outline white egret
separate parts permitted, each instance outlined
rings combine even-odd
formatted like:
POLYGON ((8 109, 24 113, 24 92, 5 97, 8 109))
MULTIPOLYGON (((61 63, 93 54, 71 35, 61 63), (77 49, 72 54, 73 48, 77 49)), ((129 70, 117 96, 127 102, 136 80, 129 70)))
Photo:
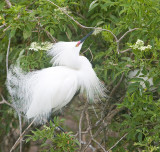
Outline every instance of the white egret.
POLYGON ((12 98, 14 107, 21 112, 24 113, 27 119, 32 119, 36 117, 36 123, 41 124, 46 122, 52 112, 59 110, 70 102, 74 96, 78 91, 82 94, 86 94, 88 101, 93 101, 100 98, 105 97, 104 86, 100 81, 96 75, 93 69, 91 64, 87 58, 79 55, 80 50, 84 41, 87 37, 93 33, 93 31, 77 42, 59 42, 53 45, 53 47, 47 53, 53 57, 51 61, 53 63, 53 67, 51 67, 40 70, 27 73, 23 72, 19 66, 12 66, 9 71, 7 79, 7 87, 10 94, 12 98))

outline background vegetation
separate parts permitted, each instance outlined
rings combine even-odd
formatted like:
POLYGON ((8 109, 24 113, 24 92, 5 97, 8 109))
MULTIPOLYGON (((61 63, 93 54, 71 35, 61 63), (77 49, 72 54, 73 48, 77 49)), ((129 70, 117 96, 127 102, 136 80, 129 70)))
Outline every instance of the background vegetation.
MULTIPOLYGON (((103 31, 96 30, 96 34, 87 39, 83 46, 81 53, 89 58, 98 76, 105 84, 108 90, 108 98, 101 102, 91 105, 86 103, 85 99, 80 97, 76 101, 65 108, 65 116, 61 115, 66 119, 63 123, 57 118, 55 118, 56 126, 51 123, 44 126, 38 126, 36 130, 34 125, 28 133, 25 129, 29 124, 23 120, 22 127, 29 136, 23 138, 23 151, 31 151, 32 145, 37 145, 38 149, 44 151, 110 151, 119 152, 130 151, 156 152, 160 151, 160 54, 160 32, 159 28, 160 20, 160 0, 154 0, 84 0, 52 0, 52 2, 48 0, 9 0, 5 0, 0 3, 0 90, 1 94, 0 111, 0 148, 2 152, 9 151, 18 139, 19 135, 19 126, 18 117, 14 110, 10 105, 10 101, 5 87, 6 71, 6 57, 9 40, 11 40, 8 65, 14 64, 20 53, 23 50, 20 63, 23 70, 30 71, 44 68, 50 66, 49 59, 46 55, 45 50, 34 51, 29 49, 32 42, 38 42, 40 43, 48 41, 54 43, 58 41, 77 41, 87 34, 92 29, 96 27, 103 29, 103 31), (62 133, 54 129, 60 124, 69 132, 67 133, 62 133), (71 125, 67 125, 67 119, 71 119, 76 127, 72 129, 71 125), (129 72, 136 69, 136 77, 129 77, 129 72), (138 39, 144 41, 140 44, 136 43, 138 39), (149 78, 154 81, 152 86, 150 83, 149 78), (152 46, 147 49, 143 48, 148 45, 152 46)), ((19 151, 19 140, 14 147, 15 151, 19 151)))

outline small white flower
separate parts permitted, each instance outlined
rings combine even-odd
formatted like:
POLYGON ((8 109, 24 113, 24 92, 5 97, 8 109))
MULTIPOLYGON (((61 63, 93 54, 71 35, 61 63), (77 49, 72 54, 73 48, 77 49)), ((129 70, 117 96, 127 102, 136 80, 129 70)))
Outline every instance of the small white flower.
POLYGON ((149 45, 148 44, 147 49, 151 49, 152 47, 153 46, 149 45))
POLYGON ((142 46, 138 48, 142 51, 143 51, 147 48, 144 46, 142 46))
POLYGON ((130 46, 130 47, 134 49, 138 49, 142 51, 146 50, 147 49, 151 49, 153 47, 150 45, 144 46, 144 42, 141 40, 139 38, 135 44, 130 46))
POLYGON ((48 50, 52 47, 53 44, 49 42, 41 42, 43 43, 32 42, 30 46, 29 50, 33 50, 36 51, 43 50, 47 51, 48 50))
POLYGON ((136 43, 137 46, 144 46, 144 42, 142 40, 138 39, 136 43))

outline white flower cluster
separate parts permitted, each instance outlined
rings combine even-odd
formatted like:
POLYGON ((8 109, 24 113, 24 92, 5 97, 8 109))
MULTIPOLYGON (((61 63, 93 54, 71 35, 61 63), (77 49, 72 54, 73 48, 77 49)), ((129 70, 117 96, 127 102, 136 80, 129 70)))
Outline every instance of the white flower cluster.
POLYGON ((29 49, 30 50, 38 51, 41 50, 47 51, 48 50, 52 47, 53 44, 49 42, 41 42, 43 43, 32 42, 29 49))
POLYGON ((138 39, 136 43, 135 44, 130 46, 130 47, 134 49, 138 49, 142 51, 146 50, 147 49, 151 49, 153 47, 150 45, 144 46, 144 42, 143 41, 138 39))

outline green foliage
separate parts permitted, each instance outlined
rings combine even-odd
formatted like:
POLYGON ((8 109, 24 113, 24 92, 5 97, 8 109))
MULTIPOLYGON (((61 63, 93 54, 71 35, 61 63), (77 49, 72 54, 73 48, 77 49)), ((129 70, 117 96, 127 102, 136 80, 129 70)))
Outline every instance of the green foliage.
POLYGON ((123 106, 129 109, 129 113, 127 114, 121 115, 125 118, 124 120, 121 124, 121 128, 122 127, 124 132, 128 132, 127 140, 129 141, 133 141, 135 146, 140 148, 144 148, 142 149, 147 152, 150 151, 154 151, 159 149, 160 147, 160 142, 159 138, 160 132, 159 128, 160 118, 160 100, 157 100, 157 101, 153 99, 153 95, 150 93, 142 93, 139 91, 135 91, 132 95, 128 94, 123 103, 118 106, 123 106))
POLYGON ((41 141, 41 145, 42 149, 43 152, 75 152, 79 144, 79 143, 72 134, 72 132, 68 132, 64 133, 65 132, 60 133, 56 133, 56 129, 64 120, 61 119, 61 120, 55 117, 54 118, 54 123, 50 122, 49 126, 44 125, 42 130, 36 129, 36 131, 32 131, 32 135, 28 135, 28 137, 26 141, 27 142, 31 140, 36 141, 41 141))
MULTIPOLYGON (((132 50, 117 54, 117 45, 113 36, 110 32, 104 31, 87 39, 83 46, 84 50, 90 46, 94 58, 92 64, 100 79, 103 80, 110 92, 117 85, 123 73, 125 75, 116 93, 112 98, 112 104, 115 103, 120 107, 125 107, 126 109, 116 117, 110 126, 112 130, 115 130, 121 134, 128 132, 127 137, 112 150, 116 152, 121 151, 158 151, 160 143, 160 127, 159 129, 160 117, 160 61, 160 32, 159 28, 160 16, 160 0, 88 0, 84 2, 83 0, 55 0, 53 2, 61 7, 83 25, 102 28, 112 31, 119 39, 127 30, 135 28, 139 29, 129 33, 121 40, 119 45, 120 51, 130 49, 132 50), (135 69, 140 70, 134 78, 129 78, 128 73, 135 69), (138 39, 144 41, 142 46, 134 47, 138 39), (153 85, 149 85, 149 78, 153 78, 153 85), (143 50, 143 46, 153 46, 151 48, 143 50), (124 97, 124 101, 120 101, 121 97, 124 97), (143 78, 148 77, 147 80, 143 78)), ((80 29, 77 24, 70 19, 55 6, 44 0, 29 1, 19 0, 11 0, 12 8, 6 8, 5 2, 0 2, 0 26, 6 24, 5 28, 0 28, 0 89, 7 98, 7 94, 5 89, 6 69, 6 54, 9 36, 11 36, 11 44, 9 58, 9 65, 15 63, 21 51, 20 64, 24 71, 31 71, 36 69, 40 69, 51 66, 49 57, 46 55, 46 51, 43 49, 37 51, 29 49, 32 42, 42 43, 47 41, 54 42, 55 39, 59 41, 75 41, 80 39, 90 30, 86 29, 80 29), (48 35, 48 31, 53 37, 48 35)), ((70 133, 56 133, 55 129, 59 124, 59 120, 55 120, 56 124, 50 123, 50 125, 45 127, 41 130, 32 131, 33 134, 29 136, 28 141, 32 140, 36 141, 40 139, 42 143, 43 150, 58 151, 75 151, 77 142, 70 133), (47 139, 51 142, 46 144, 47 139)), ((0 141, 2 141, 5 135, 9 134, 12 125, 16 128, 18 124, 12 111, 8 106, 3 105, 0 111, 0 121, 2 122, 0 126, 0 141)), ((108 149, 118 140, 112 137, 107 142, 108 149)), ((85 54, 90 60, 91 56, 88 50, 85 54)))

